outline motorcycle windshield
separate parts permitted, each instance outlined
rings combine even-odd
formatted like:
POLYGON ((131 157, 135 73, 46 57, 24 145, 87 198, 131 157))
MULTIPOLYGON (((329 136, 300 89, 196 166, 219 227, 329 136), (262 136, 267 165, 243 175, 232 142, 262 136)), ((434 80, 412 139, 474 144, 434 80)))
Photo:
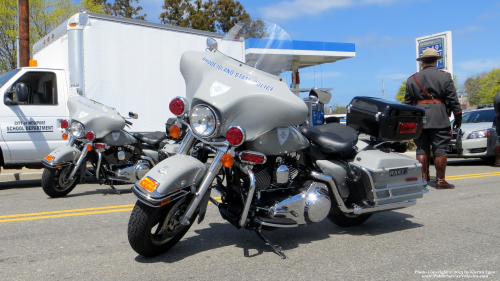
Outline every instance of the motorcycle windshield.
POLYGON ((96 81, 84 95, 71 95, 68 100, 69 116, 71 121, 77 121, 83 125, 86 132, 92 131, 96 136, 96 138, 100 138, 106 135, 112 131, 123 129, 125 126, 125 121, 121 115, 113 108, 93 100, 93 98, 100 98, 98 97, 108 95, 116 97, 116 89, 111 83, 104 81, 96 81))
POLYGON ((224 136, 230 126, 240 126, 245 130, 247 142, 260 135, 279 126, 292 126, 301 124, 305 121, 308 113, 306 104, 298 97, 291 92, 285 79, 272 74, 278 74, 289 69, 291 62, 291 50, 280 49, 291 43, 289 35, 276 25, 262 20, 246 20, 237 24, 220 43, 217 50, 209 48, 206 52, 185 52, 181 58, 180 69, 186 83, 186 96, 192 107, 202 103, 214 109, 220 123, 218 136, 224 136), (246 55, 247 64, 243 63, 246 55), (249 48, 260 46, 263 48, 249 48))
POLYGON ((244 55, 243 62, 250 66, 274 75, 279 75, 284 72, 290 70, 293 58, 292 49, 292 40, 289 34, 279 26, 271 22, 261 19, 254 20, 250 19, 246 19, 237 23, 223 38, 218 49, 222 53, 237 59, 239 54, 233 52, 234 48, 234 42, 244 42, 244 55))

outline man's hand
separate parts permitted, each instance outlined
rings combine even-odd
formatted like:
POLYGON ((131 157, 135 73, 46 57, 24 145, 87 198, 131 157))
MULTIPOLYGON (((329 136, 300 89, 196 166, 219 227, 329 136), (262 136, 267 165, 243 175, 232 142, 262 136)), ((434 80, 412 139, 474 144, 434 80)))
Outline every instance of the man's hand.
POLYGON ((460 129, 462 122, 462 112, 454 112, 454 116, 455 118, 453 127, 453 131, 458 131, 460 129))

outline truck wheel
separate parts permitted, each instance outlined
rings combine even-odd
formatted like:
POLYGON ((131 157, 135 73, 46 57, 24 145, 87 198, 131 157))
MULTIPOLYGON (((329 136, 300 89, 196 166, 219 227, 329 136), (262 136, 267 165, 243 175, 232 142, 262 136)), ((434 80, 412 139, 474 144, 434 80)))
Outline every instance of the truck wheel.
POLYGON ((129 219, 128 230, 128 239, 131 246, 138 254, 149 257, 155 256, 164 253, 176 244, 185 234, 191 226, 197 215, 197 212, 191 217, 189 225, 180 225, 180 219, 188 208, 191 196, 186 196, 178 201, 169 204, 161 208, 154 208, 137 201, 129 219))
POLYGON ((41 182, 44 192, 49 196, 55 198, 64 196, 71 192, 74 188, 78 182, 80 176, 78 172, 71 182, 68 178, 74 166, 68 165, 60 169, 45 168, 43 173, 41 182))
POLYGON ((336 213, 330 213, 328 216, 329 220, 338 226, 343 227, 349 227, 356 226, 361 224, 370 218, 372 214, 371 214, 350 215, 338 212, 336 213))

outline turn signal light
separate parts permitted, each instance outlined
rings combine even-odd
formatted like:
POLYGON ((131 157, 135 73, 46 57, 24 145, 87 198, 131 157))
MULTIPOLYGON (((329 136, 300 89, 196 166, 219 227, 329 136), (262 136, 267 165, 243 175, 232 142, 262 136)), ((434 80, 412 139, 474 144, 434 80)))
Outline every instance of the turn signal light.
POLYGON ((48 155, 44 158, 49 161, 52 161, 56 158, 54 156, 48 155))
POLYGON ((416 181, 419 179, 417 177, 414 177, 410 178, 406 178, 405 181, 408 182, 412 181, 416 181))
POLYGON ((183 114, 187 111, 188 107, 188 103, 187 100, 181 97, 176 97, 170 102, 169 107, 170 110, 174 115, 179 116, 183 114))
POLYGON ((62 139, 65 140, 69 139, 68 138, 68 134, 67 133, 63 133, 62 135, 62 139))
POLYGON ((221 160, 222 164, 226 167, 228 168, 232 167, 234 163, 234 159, 232 155, 227 153, 223 155, 222 154, 221 160))
POLYGON ((264 155, 248 152, 243 152, 240 154, 240 158, 242 161, 249 162, 255 164, 263 164, 266 162, 266 158, 264 155))
POLYGON ((96 148, 100 148, 105 149, 106 148, 106 144, 102 143, 95 143, 94 146, 96 148))
POLYGON ((66 120, 62 120, 60 124, 62 126, 60 127, 64 129, 68 128, 69 124, 70 123, 66 120))
POLYGON ((87 151, 91 151, 92 150, 92 146, 93 145, 89 144, 86 146, 87 150, 87 151))
POLYGON ((245 138, 245 134, 244 130, 240 127, 236 126, 231 126, 226 133, 226 139, 230 144, 234 146, 238 146, 242 144, 244 142, 245 138))
POLYGON ((172 125, 169 130, 170 135, 174 138, 179 138, 181 134, 181 130, 179 126, 175 125, 172 125))
POLYGON ((399 133, 402 134, 411 134, 416 133, 417 127, 417 123, 405 123, 401 122, 400 124, 399 133))
POLYGON ((93 140, 95 138, 95 134, 91 131, 90 131, 86 133, 86 138, 89 140, 93 140))
POLYGON ((139 186, 140 186, 149 191, 149 192, 153 192, 154 190, 158 185, 158 183, 150 177, 146 176, 139 182, 139 186))

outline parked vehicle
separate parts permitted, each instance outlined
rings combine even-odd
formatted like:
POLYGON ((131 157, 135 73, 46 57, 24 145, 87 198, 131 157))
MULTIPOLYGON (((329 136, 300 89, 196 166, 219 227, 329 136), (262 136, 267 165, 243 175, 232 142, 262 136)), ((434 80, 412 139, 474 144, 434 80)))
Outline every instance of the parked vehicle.
MULTIPOLYGON (((360 225, 375 212, 410 207, 428 191, 421 177, 421 166, 415 159, 377 148, 382 142, 358 142, 358 134, 353 128, 336 123, 316 126, 301 126, 310 114, 307 105, 289 90, 285 81, 276 75, 289 69, 292 59, 281 52, 291 42, 288 34, 276 25, 263 20, 249 20, 241 21, 230 30, 219 47, 213 39, 207 39, 207 52, 185 52, 181 58, 180 68, 186 83, 186 99, 178 98, 171 101, 169 108, 188 129, 176 156, 167 158, 152 169, 131 188, 138 199, 129 219, 128 236, 130 245, 139 255, 152 256, 163 253, 179 242, 198 216, 198 223, 204 219, 209 200, 216 205, 222 217, 236 227, 254 231, 283 258, 287 256, 263 235, 262 230, 294 227, 316 223, 326 218, 341 226, 360 225), (244 63, 222 53, 224 42, 243 38, 267 46, 267 51, 247 58, 244 63), (190 155, 195 146, 213 155, 212 161, 200 161, 190 155), (212 188, 221 193, 221 203, 210 197, 212 188)), ((387 103, 387 115, 375 114, 363 117, 367 124, 379 127, 384 124, 380 137, 394 136, 398 139, 412 139, 420 133, 424 111, 416 107, 387 103)), ((350 111, 355 112, 359 107, 353 107, 350 111)))
MULTIPOLYGON (((105 80, 113 84, 117 89, 116 96, 109 94, 94 97, 93 100, 112 107, 123 116, 127 116, 130 109, 134 109, 142 117, 135 121, 134 128, 135 132, 154 132, 163 131, 165 121, 174 115, 161 107, 180 93, 185 93, 185 86, 178 68, 181 54, 180 50, 199 50, 205 47, 206 36, 211 36, 221 40, 222 35, 214 33, 105 15, 83 12, 74 15, 36 43, 33 49, 33 57, 38 67, 26 67, 10 71, 0 77, 0 95, 4 101, 0 105, 0 166, 42 168, 42 159, 54 149, 65 146, 67 141, 61 139, 61 135, 66 130, 60 127, 61 121, 69 118, 68 100, 70 95, 86 93, 97 81, 105 80), (20 102, 15 94, 16 86, 23 82, 29 95, 26 101, 20 102)), ((235 46, 241 46, 241 42, 235 42, 235 46)))
MULTIPOLYGON (((140 179, 154 166, 161 160, 159 153, 160 145, 166 137, 166 133, 132 134, 125 130, 125 126, 129 127, 134 124, 120 115, 115 109, 92 100, 92 96, 107 94, 116 94, 114 86, 106 82, 98 82, 95 89, 85 96, 75 95, 68 98, 68 105, 70 113, 70 119, 61 121, 61 128, 66 129, 61 138, 68 141, 68 145, 55 149, 42 160, 45 167, 41 181, 44 192, 51 197, 61 197, 70 193, 79 182, 84 182, 86 175, 93 176, 98 183, 110 185, 114 189, 113 182, 134 182, 140 179), (91 165, 91 169, 87 167, 87 161, 91 165)), ((133 119, 137 119, 139 115, 130 111, 129 116, 133 119)), ((163 158, 169 157, 164 154, 163 158)))
POLYGON ((447 148, 447 154, 449 158, 480 158, 493 161, 495 156, 494 154, 494 150, 497 138, 497 133, 495 128, 493 128, 493 121, 496 115, 494 109, 495 108, 482 108, 463 112, 462 124, 460 133, 456 132, 453 132, 453 138, 447 148))

